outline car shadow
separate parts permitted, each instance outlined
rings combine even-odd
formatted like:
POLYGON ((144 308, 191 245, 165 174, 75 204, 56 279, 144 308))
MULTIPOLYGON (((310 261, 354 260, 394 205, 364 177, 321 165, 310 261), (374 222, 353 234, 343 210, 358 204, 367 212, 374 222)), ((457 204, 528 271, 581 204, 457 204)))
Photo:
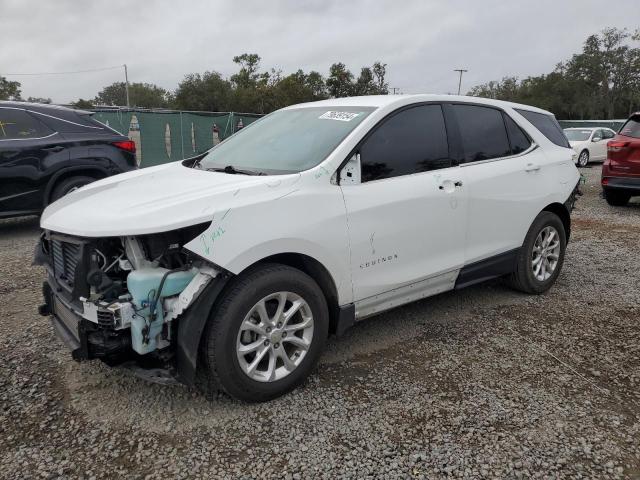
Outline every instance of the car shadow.
POLYGON ((5 219, 0 219, 0 237, 21 237, 34 236, 38 234, 40 230, 39 224, 40 216, 28 216, 24 217, 20 217, 5 219))

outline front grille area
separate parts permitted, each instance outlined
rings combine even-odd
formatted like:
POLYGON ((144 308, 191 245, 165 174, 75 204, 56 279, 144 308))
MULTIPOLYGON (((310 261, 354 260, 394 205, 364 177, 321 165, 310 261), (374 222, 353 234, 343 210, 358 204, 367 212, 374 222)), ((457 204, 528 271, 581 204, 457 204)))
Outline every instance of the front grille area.
POLYGON ((100 309, 98 309, 97 314, 97 321, 100 326, 109 327, 113 328, 115 325, 115 320, 114 315, 112 312, 100 309))
POLYGON ((70 286, 74 286, 75 278, 76 268, 80 260, 81 246, 78 244, 66 242, 58 240, 53 240, 51 243, 51 247, 53 262, 53 267, 55 275, 58 279, 62 280, 70 286))

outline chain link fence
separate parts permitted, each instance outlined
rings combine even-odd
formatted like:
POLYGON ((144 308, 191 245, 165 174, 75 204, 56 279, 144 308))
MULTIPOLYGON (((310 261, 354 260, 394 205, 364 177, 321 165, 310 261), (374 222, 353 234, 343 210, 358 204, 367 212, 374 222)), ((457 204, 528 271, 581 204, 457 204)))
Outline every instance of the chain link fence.
POLYGON ((258 119, 262 115, 247 113, 160 110, 138 109, 130 109, 119 107, 103 107, 92 109, 95 119, 133 140, 136 144, 138 166, 145 167, 156 165, 191 157, 207 150, 245 126, 258 119))

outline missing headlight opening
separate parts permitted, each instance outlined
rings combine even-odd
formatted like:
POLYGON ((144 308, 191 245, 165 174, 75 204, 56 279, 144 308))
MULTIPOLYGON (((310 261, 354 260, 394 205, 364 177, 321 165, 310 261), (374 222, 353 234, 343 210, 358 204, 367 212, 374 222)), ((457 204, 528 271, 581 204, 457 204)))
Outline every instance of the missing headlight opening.
MULTIPOLYGON (((183 245, 198 235, 208 227, 207 223, 169 232, 131 237, 83 238, 44 232, 35 260, 47 266, 48 277, 44 287, 46 303, 41 309, 42 314, 54 313, 54 327, 71 348, 76 360, 100 359, 111 365, 128 364, 132 361, 156 368, 175 370, 175 341, 177 333, 176 322, 212 279, 218 276, 219 271, 183 249, 183 245)), ((144 370, 135 369, 138 374, 144 370)))

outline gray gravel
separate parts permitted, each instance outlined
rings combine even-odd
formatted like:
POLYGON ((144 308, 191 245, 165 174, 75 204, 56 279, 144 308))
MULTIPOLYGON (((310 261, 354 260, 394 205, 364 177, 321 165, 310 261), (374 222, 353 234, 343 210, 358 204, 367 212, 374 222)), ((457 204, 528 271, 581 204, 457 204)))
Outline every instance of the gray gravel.
POLYGON ((43 272, 30 264, 37 235, 36 218, 0 221, 0 294, 3 301, 0 328, 0 478, 423 478, 457 477, 472 478, 587 478, 640 478, 640 255, 640 202, 624 208, 609 207, 599 196, 599 167, 584 170, 588 184, 575 212, 574 231, 563 273, 554 289, 540 297, 520 295, 495 282, 408 305, 355 326, 344 338, 332 339, 317 371, 303 388, 269 404, 244 405, 223 397, 210 402, 187 388, 154 386, 97 363, 74 363, 53 335, 48 322, 36 314, 43 272))

